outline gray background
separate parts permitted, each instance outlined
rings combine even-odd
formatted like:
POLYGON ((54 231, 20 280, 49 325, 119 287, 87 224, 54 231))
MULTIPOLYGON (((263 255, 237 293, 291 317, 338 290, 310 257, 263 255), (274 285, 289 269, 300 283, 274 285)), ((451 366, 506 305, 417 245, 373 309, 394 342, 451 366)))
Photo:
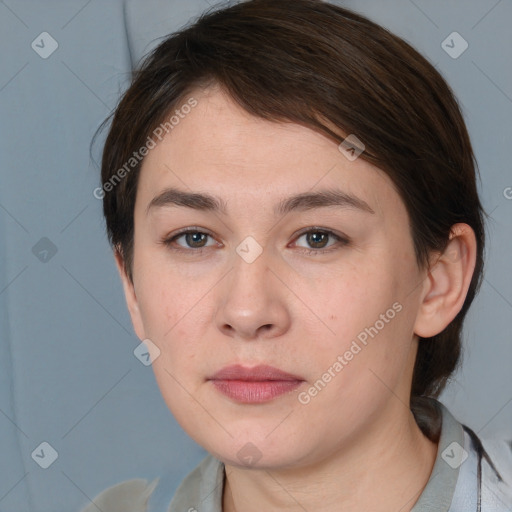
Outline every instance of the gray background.
MULTIPOLYGON (((89 158, 89 143, 96 128, 114 106, 128 82, 131 67, 158 42, 154 39, 173 31, 210 6, 203 0, 153 0, 149 1, 93 0, 0 0, 0 153, 1 157, 0 218, 0 512, 61 512, 79 509, 104 488, 124 479, 162 477, 161 491, 152 503, 162 511, 182 479, 206 453, 180 429, 161 398, 150 367, 143 366, 132 354, 139 342, 132 329, 116 269, 104 231, 100 202, 91 193, 99 183, 99 170, 89 158), (44 441, 58 451, 58 459, 47 469, 42 469, 30 455, 44 441), (44 30, 58 42, 58 49, 45 60, 30 46, 44 30)), ((509 322, 512 315, 512 279, 510 269, 512 210, 512 179, 510 164, 512 94, 510 57, 512 45, 512 0, 414 0, 355 0, 339 3, 364 13, 412 43, 441 71, 455 91, 463 107, 481 170, 483 204, 493 219, 488 228, 487 270, 483 287, 470 312, 465 329, 464 366, 441 399, 456 416, 484 437, 512 435, 512 348, 509 322), (470 44, 467 50, 455 60, 446 53, 440 43, 455 30, 470 44)), ((94 155, 98 163, 101 138, 94 155)))

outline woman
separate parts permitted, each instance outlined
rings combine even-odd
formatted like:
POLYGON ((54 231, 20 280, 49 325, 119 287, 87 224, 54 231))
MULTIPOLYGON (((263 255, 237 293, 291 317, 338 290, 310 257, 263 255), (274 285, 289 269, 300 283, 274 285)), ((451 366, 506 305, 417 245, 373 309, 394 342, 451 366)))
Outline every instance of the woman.
MULTIPOLYGON (((484 214, 477 192, 475 162, 469 137, 455 98, 440 74, 408 44, 362 16, 328 3, 311 0, 251 0, 201 17, 195 24, 167 38, 147 57, 114 113, 103 154, 101 194, 106 222, 134 328, 150 353, 155 376, 166 403, 184 430, 210 453, 182 483, 168 507, 168 511, 248 512, 266 510, 304 511, 504 511, 512 508, 512 455, 510 443, 484 443, 436 400, 459 361, 463 320, 479 287, 483 270, 484 214)), ((144 510, 158 483, 133 480, 105 490, 85 511, 144 510)))

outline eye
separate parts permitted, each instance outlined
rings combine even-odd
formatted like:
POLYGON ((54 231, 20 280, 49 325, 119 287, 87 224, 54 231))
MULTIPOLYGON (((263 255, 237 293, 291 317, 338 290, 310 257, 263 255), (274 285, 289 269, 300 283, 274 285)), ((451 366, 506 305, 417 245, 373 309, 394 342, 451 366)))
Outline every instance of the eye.
POLYGON ((349 243, 349 240, 345 237, 340 236, 330 230, 315 227, 310 229, 309 227, 307 231, 302 232, 297 239, 298 240, 304 236, 307 244, 315 250, 311 250, 306 248, 303 252, 310 254, 327 253, 349 243), (333 246, 339 246, 332 249, 324 250, 327 247, 331 247, 333 246), (333 240, 332 244, 328 245, 329 238, 333 240))
MULTIPOLYGON (((349 244, 349 240, 345 237, 339 235, 330 230, 316 227, 301 231, 296 241, 304 237, 307 244, 313 249, 303 248, 300 252, 310 255, 323 254, 339 249, 342 246, 349 244), (333 243, 328 244, 330 238, 333 243)), ((191 254, 198 254, 202 253, 204 249, 216 245, 214 240, 212 244, 207 245, 208 238, 214 238, 208 233, 200 230, 196 227, 191 227, 182 230, 178 233, 163 239, 159 242, 172 249, 170 250, 191 254), (177 241, 183 239, 183 244, 177 241)))
POLYGON ((206 241, 211 235, 196 228, 192 227, 183 230, 177 234, 163 240, 160 242, 173 250, 185 252, 202 252, 203 249, 216 244, 206 245, 206 241), (180 239, 183 239, 184 245, 176 242, 180 239))

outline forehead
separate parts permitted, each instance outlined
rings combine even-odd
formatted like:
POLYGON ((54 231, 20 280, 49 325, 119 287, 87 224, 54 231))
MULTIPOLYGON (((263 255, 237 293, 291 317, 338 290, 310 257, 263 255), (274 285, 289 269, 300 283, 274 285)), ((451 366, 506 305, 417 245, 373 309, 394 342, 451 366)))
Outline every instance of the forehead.
POLYGON ((198 104, 176 124, 148 153, 143 162, 138 186, 137 203, 146 209, 151 201, 168 186, 191 192, 209 192, 225 200, 227 211, 236 200, 241 206, 248 201, 259 200, 261 204, 270 201, 275 211, 275 202, 288 196, 319 190, 336 189, 361 199, 378 215, 402 202, 388 176, 374 166, 360 158, 350 162, 339 150, 337 144, 323 135, 307 127, 292 123, 278 123, 252 116, 218 88, 191 93, 198 104))

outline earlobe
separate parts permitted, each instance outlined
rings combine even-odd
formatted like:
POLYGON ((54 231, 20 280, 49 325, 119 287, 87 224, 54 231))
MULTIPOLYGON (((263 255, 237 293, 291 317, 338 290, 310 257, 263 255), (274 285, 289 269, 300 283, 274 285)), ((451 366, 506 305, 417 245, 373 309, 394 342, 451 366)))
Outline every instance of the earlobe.
POLYGON ((476 262, 476 239, 472 228, 466 224, 460 223, 452 226, 450 240, 442 254, 438 255, 425 278, 422 299, 416 320, 414 331, 419 337, 427 338, 434 336, 444 330, 455 317, 462 308, 470 285, 476 262))
POLYGON ((121 252, 116 248, 114 251, 115 262, 119 272, 123 287, 126 302, 134 329, 138 338, 142 340, 146 338, 139 306, 134 287, 134 285, 129 278, 127 274, 123 258, 121 252))

